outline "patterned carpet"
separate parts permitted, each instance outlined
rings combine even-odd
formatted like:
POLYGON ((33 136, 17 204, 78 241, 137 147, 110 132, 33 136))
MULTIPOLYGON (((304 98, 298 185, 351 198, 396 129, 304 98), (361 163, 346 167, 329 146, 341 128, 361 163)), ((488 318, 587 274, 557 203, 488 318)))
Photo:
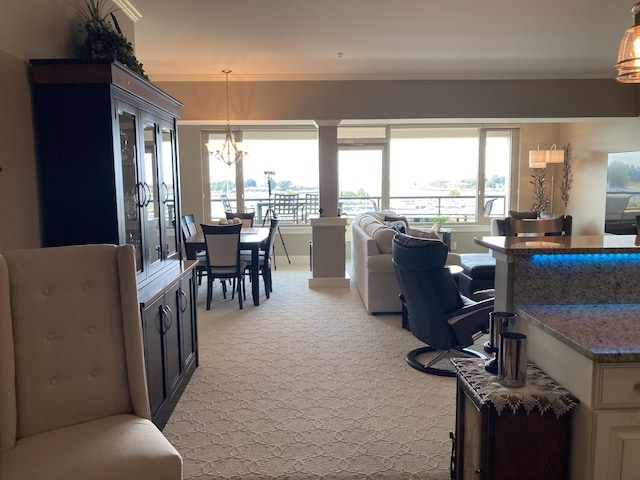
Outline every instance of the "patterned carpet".
POLYGON ((455 419, 455 379, 423 374, 409 367, 403 358, 407 352, 421 343, 400 327, 400 315, 372 316, 367 314, 356 289, 309 289, 307 270, 284 265, 274 272, 274 293, 255 308, 249 298, 243 310, 239 310, 237 300, 223 300, 218 282, 211 312, 204 309, 205 285, 200 288, 198 301, 200 364, 164 430, 165 434, 184 457, 184 479, 230 480, 271 479, 309 480, 314 479, 449 479, 450 438, 455 419))

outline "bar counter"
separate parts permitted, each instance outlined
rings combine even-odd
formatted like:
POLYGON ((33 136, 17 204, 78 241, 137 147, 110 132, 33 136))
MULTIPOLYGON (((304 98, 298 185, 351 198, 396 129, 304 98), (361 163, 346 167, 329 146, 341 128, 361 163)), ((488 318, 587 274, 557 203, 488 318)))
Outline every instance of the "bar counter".
POLYGON ((476 238, 475 243, 488 248, 495 252, 518 255, 545 254, 565 254, 569 253, 578 254, 625 253, 640 253, 640 237, 633 235, 583 235, 581 236, 557 236, 517 237, 495 236, 476 238))
POLYGON ((635 244, 640 243, 635 235, 622 236, 610 235, 589 236, 485 237, 475 239, 476 243, 490 249, 496 259, 496 309, 510 311, 517 305, 548 305, 631 304, 640 304, 640 247, 635 244))
POLYGON ((640 440, 640 249, 638 236, 599 235, 595 236, 484 237, 475 239, 476 244, 489 248, 496 259, 495 310, 516 312, 515 330, 527 335, 528 358, 580 400, 572 419, 570 480, 590 480, 636 478, 640 467, 640 456, 636 453, 640 440))

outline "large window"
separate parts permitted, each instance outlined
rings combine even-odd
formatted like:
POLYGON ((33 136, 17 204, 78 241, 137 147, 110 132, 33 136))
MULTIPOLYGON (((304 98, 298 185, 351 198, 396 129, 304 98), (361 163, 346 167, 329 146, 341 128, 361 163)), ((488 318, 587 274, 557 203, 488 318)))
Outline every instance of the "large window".
POLYGON ((508 190, 510 174, 512 135, 512 129, 497 129, 453 128, 392 128, 390 138, 389 208, 409 217, 413 222, 430 222, 439 217, 444 217, 447 222, 487 222, 490 216, 503 216, 508 204, 508 190))
MULTIPOLYGON (((510 201, 511 167, 518 141, 518 130, 514 128, 486 128, 458 126, 443 127, 427 126, 387 126, 369 127, 346 126, 338 128, 338 176, 339 204, 342 214, 352 216, 364 210, 392 209, 416 222, 431 223, 438 217, 444 217, 447 222, 470 222, 487 223, 491 217, 504 216, 508 210, 510 201)), ((262 222, 270 211, 278 214, 277 195, 293 194, 298 206, 297 215, 279 215, 283 223, 307 224, 318 212, 319 169, 317 129, 311 126, 292 128, 242 128, 243 147, 249 152, 239 164, 229 167, 213 158, 209 158, 210 219, 225 217, 223 198, 229 199, 232 210, 256 211, 256 222, 262 222)), ((204 141, 223 142, 224 132, 205 132, 204 141)))
MULTIPOLYGON (((277 215, 278 206, 274 204, 275 195, 287 194, 297 196, 297 214, 289 216, 280 215, 283 222, 294 223, 304 223, 317 212, 318 176, 319 178, 317 132, 315 128, 281 130, 277 129, 267 129, 261 130, 246 128, 242 133, 243 147, 248 153, 239 164, 229 167, 212 157, 209 158, 210 201, 212 219, 224 217, 225 213, 222 201, 223 196, 229 199, 232 210, 256 211, 255 222, 262 223, 270 206, 277 215)), ((223 132, 208 132, 205 140, 222 143, 224 136, 223 132)))

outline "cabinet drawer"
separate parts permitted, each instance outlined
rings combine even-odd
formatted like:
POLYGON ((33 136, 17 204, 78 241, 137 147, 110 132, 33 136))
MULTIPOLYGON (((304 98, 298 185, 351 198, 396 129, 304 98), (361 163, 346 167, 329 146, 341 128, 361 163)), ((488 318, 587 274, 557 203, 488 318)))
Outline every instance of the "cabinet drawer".
POLYGON ((600 377, 598 397, 598 404, 604 407, 640 407, 640 364, 635 363, 633 364, 627 364, 605 365, 600 366, 600 377))

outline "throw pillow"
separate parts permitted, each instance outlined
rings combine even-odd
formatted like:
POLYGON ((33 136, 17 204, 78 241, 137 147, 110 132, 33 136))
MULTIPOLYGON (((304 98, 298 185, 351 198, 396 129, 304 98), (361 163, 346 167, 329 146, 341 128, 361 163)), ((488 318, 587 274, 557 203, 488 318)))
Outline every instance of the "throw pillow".
POLYGON ((544 212, 541 212, 540 215, 540 219, 544 219, 544 220, 548 219, 552 220, 556 219, 563 218, 564 215, 560 214, 556 214, 544 212))
POLYGON ((388 221, 394 223, 399 222, 403 222, 406 228, 409 226, 409 222, 407 218, 403 216, 395 216, 385 215, 384 221, 388 221))
POLYGON ((405 226, 404 222, 400 221, 394 222, 389 221, 385 221, 383 223, 390 228, 394 229, 396 232, 401 233, 405 233, 405 226))
POLYGON ((538 217, 537 216, 536 212, 523 212, 513 211, 509 210, 509 216, 516 220, 529 219, 535 219, 538 217))
POLYGON ((410 228, 406 228, 405 231, 406 234, 414 237, 425 238, 431 239, 440 240, 439 236, 434 232, 432 231, 427 231, 410 228))

